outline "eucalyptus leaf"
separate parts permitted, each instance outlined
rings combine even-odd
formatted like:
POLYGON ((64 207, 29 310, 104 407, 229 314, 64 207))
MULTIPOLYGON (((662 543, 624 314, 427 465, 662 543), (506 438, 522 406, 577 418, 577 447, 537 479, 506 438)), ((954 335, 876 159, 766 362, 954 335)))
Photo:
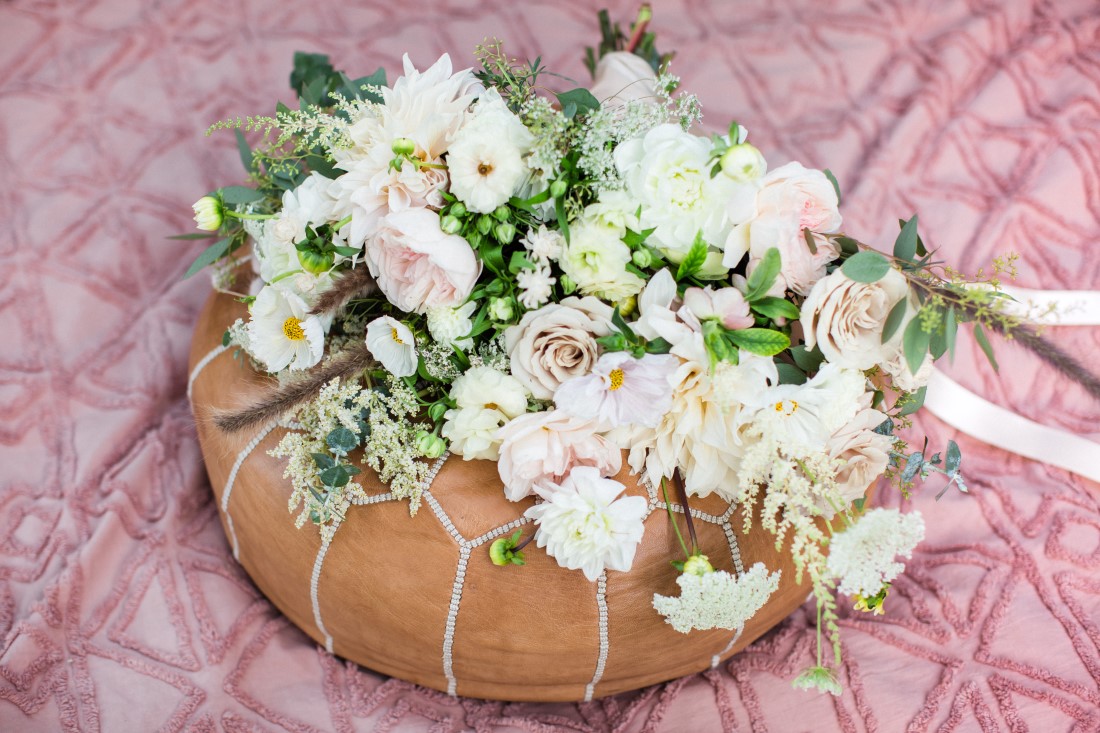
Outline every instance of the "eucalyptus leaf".
POLYGON ((337 465, 331 468, 323 470, 319 475, 320 479, 326 487, 339 488, 345 486, 350 480, 350 475, 342 465, 337 465))
POLYGON ((903 297, 898 303, 893 306, 885 321, 881 341, 885 344, 895 334, 904 319, 907 308, 907 298, 903 297))
POLYGON ((917 251, 917 231, 918 217, 915 213, 902 227, 900 232, 894 244, 893 253, 896 258, 907 261, 912 261, 917 251))
POLYGON ((217 192, 225 203, 234 205, 251 203, 263 200, 265 197, 262 193, 250 188, 242 186, 229 186, 221 189, 217 192))
POLYGON ((791 364, 783 362, 776 362, 775 366, 777 370, 780 384, 793 384, 797 385, 804 384, 808 379, 805 373, 797 367, 791 364))
POLYGON ((826 168, 823 172, 833 187, 837 197, 838 207, 842 202, 841 191, 839 183, 836 177, 830 169, 826 168))
POLYGON ((962 458, 960 449, 955 441, 949 439, 947 447, 945 464, 944 468, 949 475, 953 476, 958 473, 961 463, 962 458))
POLYGON ((323 453, 310 453, 316 465, 319 469, 324 470, 334 467, 336 464, 335 460, 330 455, 323 453))
POLYGON ((599 109, 600 105, 599 101, 588 89, 578 88, 555 95, 560 103, 563 114, 568 120, 577 115, 584 115, 591 111, 599 109))
POLYGON ((342 454, 347 454, 359 446, 359 439, 355 433, 345 427, 338 427, 329 433, 326 437, 326 444, 335 452, 342 454))
POLYGON ((824 355, 816 345, 812 350, 807 350, 804 345, 792 346, 791 353, 792 357, 797 365, 804 371, 808 373, 817 371, 824 360, 824 355))
POLYGON ((923 454, 920 452, 916 452, 908 456, 905 467, 901 476, 902 481, 907 483, 912 481, 923 466, 923 454))
POLYGON ((771 329, 757 328, 726 331, 726 338, 740 348, 761 356, 773 356, 787 349, 790 345, 790 340, 787 335, 771 329))
POLYGON ((914 317, 906 327, 903 337, 903 350, 909 370, 912 374, 916 374, 922 365, 930 343, 930 334, 923 329, 920 317, 914 317))
POLYGON ((243 133, 239 130, 235 130, 236 139, 238 150, 242 164, 247 172, 251 173, 253 169, 253 165, 254 157, 250 147, 243 133))
POLYGON ((958 324, 955 307, 951 305, 948 310, 945 317, 944 331, 949 357, 953 362, 954 356, 958 324))
POLYGON ((999 372, 999 366, 997 362, 992 348, 988 340, 980 323, 975 323, 974 332, 975 338, 994 370, 999 372))
POLYGON ((207 266, 215 262, 229 252, 230 240, 227 238, 218 241, 211 245, 199 255, 186 272, 183 279, 189 278, 207 266))
POLYGON ((904 406, 899 412, 899 416, 905 416, 914 413, 922 407, 925 401, 927 390, 927 386, 923 386, 913 393, 913 397, 904 406))
POLYGON ((850 257, 843 263, 841 270, 850 279, 858 282, 873 283, 882 279, 891 268, 889 261, 879 252, 868 250, 864 250, 850 257))

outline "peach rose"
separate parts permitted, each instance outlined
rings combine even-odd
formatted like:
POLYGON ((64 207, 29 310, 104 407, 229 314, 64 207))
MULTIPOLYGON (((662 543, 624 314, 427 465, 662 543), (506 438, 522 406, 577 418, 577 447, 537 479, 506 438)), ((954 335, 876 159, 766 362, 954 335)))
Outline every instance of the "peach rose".
POLYGON ((553 489, 577 466, 589 466, 597 468, 602 476, 613 476, 621 470, 622 457, 619 449, 597 433, 594 421, 570 416, 559 410, 525 414, 507 423, 497 434, 503 441, 499 449, 498 471, 505 486, 505 494, 510 501, 518 501, 534 493, 553 489))
POLYGON ((441 231, 439 214, 424 208, 412 208, 389 214, 381 222, 377 233, 366 242, 366 262, 379 287, 391 302, 403 311, 422 313, 431 307, 460 305, 470 294, 481 271, 481 264, 470 245, 462 237, 441 231))
POLYGON ((883 412, 866 407, 859 412, 848 424, 832 435, 826 445, 830 457, 847 461, 835 477, 843 501, 847 504, 865 495, 868 488, 886 469, 893 440, 890 436, 875 433, 874 429, 888 418, 883 412))
POLYGON ((559 304, 550 304, 524 314, 519 323, 506 329, 504 335, 512 373, 531 393, 536 399, 550 400, 561 383, 571 378, 584 375, 592 370, 598 357, 596 338, 610 334, 613 308, 594 297, 564 298, 559 304))
POLYGON ((864 283, 851 280, 839 269, 815 284, 802 306, 800 320, 807 348, 817 346, 828 361, 852 369, 865 370, 888 361, 899 352, 903 328, 899 328, 887 343, 882 343, 883 328, 887 317, 893 307, 910 293, 904 275, 891 268, 882 279, 873 283, 864 283))

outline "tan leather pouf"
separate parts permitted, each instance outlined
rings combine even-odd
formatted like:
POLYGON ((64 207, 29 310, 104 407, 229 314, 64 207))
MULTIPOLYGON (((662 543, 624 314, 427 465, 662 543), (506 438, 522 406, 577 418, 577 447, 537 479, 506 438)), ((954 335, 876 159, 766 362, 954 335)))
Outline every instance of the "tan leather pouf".
MULTIPOLYGON (((200 316, 191 350, 189 386, 201 445, 222 521, 236 557, 264 594, 299 628, 330 651, 374 670, 453 694, 481 698, 534 701, 579 701, 626 691, 710 668, 749 644, 792 612, 807 597, 808 585, 796 586, 790 557, 775 551, 773 537, 759 528, 744 536, 741 514, 715 496, 691 502, 701 548, 717 569, 740 570, 758 561, 783 573, 778 591, 737 637, 726 629, 678 634, 652 607, 653 594, 678 595, 677 574, 668 561, 683 558, 663 504, 652 491, 644 535, 629 573, 609 571, 596 582, 589 582, 581 572, 562 569, 533 542, 524 549, 527 566, 497 567, 488 558, 491 541, 520 527, 528 537, 535 527, 521 517, 533 500, 516 503, 506 500, 494 463, 451 458, 442 465, 416 516, 409 517, 408 503, 387 498, 387 490, 366 467, 358 478, 375 500, 352 508, 327 547, 312 524, 297 530, 287 505, 291 490, 282 461, 267 455, 286 431, 277 427, 226 435, 210 420, 212 413, 253 403, 271 382, 220 345, 225 329, 247 311, 229 295, 213 294, 200 316)), ((625 467, 617 477, 630 494, 648 495, 625 467)))

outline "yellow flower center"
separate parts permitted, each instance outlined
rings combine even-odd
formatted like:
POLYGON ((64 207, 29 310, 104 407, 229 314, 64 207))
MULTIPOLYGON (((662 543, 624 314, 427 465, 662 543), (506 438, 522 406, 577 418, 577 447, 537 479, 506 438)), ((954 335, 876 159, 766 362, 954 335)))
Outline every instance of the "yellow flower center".
POLYGON ((404 344, 404 341, 400 337, 396 328, 391 328, 391 336, 392 340, 398 344, 404 344))
POLYGON ((305 334, 301 326, 301 321, 294 317, 289 317, 284 321, 283 328, 283 333, 289 340, 296 341, 300 341, 306 338, 305 334))
POLYGON ((610 371, 609 376, 610 383, 609 390, 612 391, 616 391, 622 387, 624 380, 624 373, 622 369, 617 368, 610 371))
POLYGON ((791 400, 783 400, 775 403, 775 411, 788 416, 792 415, 797 411, 799 406, 797 401, 791 400))

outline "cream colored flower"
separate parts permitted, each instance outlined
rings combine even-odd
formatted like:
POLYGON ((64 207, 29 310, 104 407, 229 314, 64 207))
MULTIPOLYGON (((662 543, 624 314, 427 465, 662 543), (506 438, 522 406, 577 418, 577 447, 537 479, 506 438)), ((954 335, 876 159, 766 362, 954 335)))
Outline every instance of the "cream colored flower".
POLYGON ((498 450, 502 440, 498 433, 500 428, 510 420, 525 413, 527 405, 526 392, 517 379, 486 366, 472 368, 456 379, 452 386, 450 395, 458 407, 445 413, 441 434, 451 442, 451 451, 467 460, 482 459, 497 461, 499 455, 498 450))
POLYGON ((653 600, 654 609, 678 632, 685 633, 695 630, 722 628, 731 630, 739 629, 764 606, 768 599, 778 588, 781 571, 769 573, 763 563, 757 562, 745 573, 737 576, 725 571, 711 571, 700 574, 684 572, 676 580, 682 591, 679 596, 672 597, 655 594, 653 600))
POLYGON ((839 269, 816 283, 802 306, 801 322, 807 349, 818 347, 829 362, 852 369, 865 370, 886 362, 896 355, 900 347, 903 329, 899 328, 887 343, 882 342, 883 329, 887 316, 895 305, 909 296, 909 288, 905 278, 900 272, 891 268, 881 280, 873 283, 864 283, 851 280, 839 269))
MULTIPOLYGON (((873 431, 888 418, 884 413, 865 406, 842 428, 833 434, 826 443, 826 449, 830 457, 845 461, 835 478, 841 499, 847 504, 865 495, 870 485, 880 477, 887 467, 893 438, 873 431)), ((870 394, 862 402, 870 404, 870 394)))
POLYGON ((656 75, 649 63, 634 53, 625 51, 615 51, 606 54, 598 61, 590 91, 600 103, 602 108, 611 109, 620 108, 631 102, 638 101, 651 103, 656 101, 656 75))
POLYGON ((250 307, 250 319, 247 330, 251 352, 269 372, 278 372, 288 367, 293 370, 308 368, 320 362, 324 348, 324 329, 319 317, 309 315, 306 303, 295 294, 274 286, 265 286, 260 291, 250 307))
POLYGON ((223 219, 223 212, 222 205, 217 198, 210 196, 204 196, 194 203, 192 207, 197 228, 204 231, 217 231, 221 226, 223 219))
POLYGON ((509 355, 512 375, 522 383, 536 399, 550 400, 559 385, 565 380, 586 374, 594 367, 598 356, 598 347, 595 338, 610 334, 612 308, 593 297, 579 298, 571 297, 524 314, 519 323, 506 329, 504 333, 506 349, 509 355))
POLYGON ((448 410, 444 415, 445 421, 441 430, 442 436, 450 441, 450 451, 466 460, 497 460, 500 441, 496 438, 499 428, 509 420, 500 410, 488 408, 475 407, 448 410))
POLYGON ((440 306, 428 309, 427 314, 427 326, 432 339, 438 343, 456 346, 464 351, 469 349, 473 342, 468 336, 472 329, 472 322, 471 317, 476 309, 477 303, 472 301, 456 308, 448 306, 440 306))
POLYGON ((582 294, 593 295, 608 301, 614 302, 638 293, 645 286, 645 280, 626 269, 631 260, 630 248, 621 240, 621 234, 618 229, 582 221, 571 226, 571 237, 562 254, 559 263, 564 273, 574 281, 582 294))
POLYGON ((450 391, 450 396, 460 408, 486 408, 498 410, 509 419, 517 417, 525 413, 527 408, 527 396, 523 385, 514 377, 503 373, 487 366, 472 367, 455 380, 450 391))
POLYGON ((398 378, 416 374, 418 362, 414 334, 405 324, 389 316, 383 316, 371 321, 366 330, 366 343, 371 354, 392 374, 398 378))
POLYGON ((474 109, 472 117, 458 132, 449 147, 447 162, 450 179, 450 192, 465 204, 470 211, 488 214, 504 203, 519 190, 530 174, 525 160, 535 140, 517 116, 511 112, 494 88, 483 93, 474 109))

